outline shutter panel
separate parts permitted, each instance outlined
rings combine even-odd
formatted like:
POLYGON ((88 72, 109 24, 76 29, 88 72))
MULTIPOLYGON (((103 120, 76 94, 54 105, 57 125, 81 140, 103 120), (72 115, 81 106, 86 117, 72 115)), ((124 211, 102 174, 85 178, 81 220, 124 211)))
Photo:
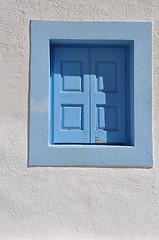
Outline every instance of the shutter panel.
POLYGON ((61 47, 56 47, 54 50, 54 101, 53 105, 54 119, 54 143, 85 143, 90 141, 89 126, 89 69, 89 65, 88 61, 89 55, 89 51, 87 48, 61 47))
POLYGON ((91 143, 109 143, 107 144, 119 143, 121 144, 125 143, 125 80, 125 48, 92 48, 91 51, 91 65, 90 69, 91 75, 91 143))

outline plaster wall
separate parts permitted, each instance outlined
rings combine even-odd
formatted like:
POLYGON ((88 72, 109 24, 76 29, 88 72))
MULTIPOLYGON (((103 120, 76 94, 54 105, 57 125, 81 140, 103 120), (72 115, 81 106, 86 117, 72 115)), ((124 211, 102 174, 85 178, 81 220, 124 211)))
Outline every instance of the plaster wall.
POLYGON ((5 240, 87 240, 159 240, 159 235, 159 120, 159 14, 159 0, 80 0, 4 0, 0 0, 0 115, 0 239, 5 240), (100 168, 79 168, 27 167, 28 135, 28 113, 30 42, 30 19, 81 21, 152 21, 153 25, 153 153, 154 165, 152 169, 100 168))

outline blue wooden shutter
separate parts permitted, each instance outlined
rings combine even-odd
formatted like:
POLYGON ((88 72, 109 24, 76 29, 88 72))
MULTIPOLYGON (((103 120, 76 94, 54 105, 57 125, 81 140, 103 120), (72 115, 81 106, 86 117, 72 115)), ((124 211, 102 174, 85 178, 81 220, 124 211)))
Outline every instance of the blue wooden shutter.
POLYGON ((91 62, 90 66, 91 80, 91 143, 108 143, 112 144, 115 143, 119 144, 125 143, 125 48, 92 48, 91 51, 91 62))
POLYGON ((86 48, 74 48, 56 47, 54 50, 54 98, 53 102, 54 128, 53 139, 54 137, 54 143, 86 143, 90 142, 89 125, 89 61, 88 63, 89 55, 89 50, 86 48))
POLYGON ((54 92, 53 111, 54 119, 53 121, 54 131, 53 135, 54 143, 93 143, 124 144, 126 141, 126 133, 125 108, 126 104, 125 95, 125 48, 95 48, 59 47, 54 48, 54 92))

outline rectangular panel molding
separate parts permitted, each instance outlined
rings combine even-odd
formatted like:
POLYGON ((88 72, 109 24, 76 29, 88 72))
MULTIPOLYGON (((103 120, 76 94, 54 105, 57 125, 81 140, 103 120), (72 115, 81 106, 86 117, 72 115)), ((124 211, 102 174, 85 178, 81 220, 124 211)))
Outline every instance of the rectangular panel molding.
POLYGON ((98 85, 97 91, 101 91, 107 93, 117 93, 118 91, 118 66, 117 62, 101 62, 97 61, 96 64, 96 69, 97 82, 98 80, 97 87, 98 85))
POLYGON ((62 85, 62 91, 78 91, 83 92, 83 69, 82 62, 78 61, 62 61, 61 63, 61 67, 62 85))
POLYGON ((61 125, 61 129, 64 130, 73 130, 78 129, 83 130, 83 105, 61 105, 61 119, 60 119, 62 123, 61 125))
POLYGON ((101 130, 110 131, 118 131, 118 105, 110 106, 112 105, 97 105, 97 131, 101 130))

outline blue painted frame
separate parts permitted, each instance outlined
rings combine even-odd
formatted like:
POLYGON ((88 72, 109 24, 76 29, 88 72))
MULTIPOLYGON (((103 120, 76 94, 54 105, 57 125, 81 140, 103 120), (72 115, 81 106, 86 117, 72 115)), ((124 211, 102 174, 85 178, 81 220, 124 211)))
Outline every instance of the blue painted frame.
POLYGON ((75 166, 120 167, 152 167, 153 164, 152 159, 152 26, 151 22, 59 22, 35 20, 31 22, 31 60, 30 95, 30 120, 29 143, 29 166, 75 166), (131 58, 129 59, 131 68, 129 72, 130 76, 130 87, 131 103, 133 106, 130 111, 133 126, 131 135, 133 139, 133 146, 103 145, 50 145, 50 111, 51 81, 49 81, 50 75, 50 41, 55 44, 67 43, 86 44, 108 44, 127 44, 132 41, 134 44, 130 46, 130 50, 131 58))

